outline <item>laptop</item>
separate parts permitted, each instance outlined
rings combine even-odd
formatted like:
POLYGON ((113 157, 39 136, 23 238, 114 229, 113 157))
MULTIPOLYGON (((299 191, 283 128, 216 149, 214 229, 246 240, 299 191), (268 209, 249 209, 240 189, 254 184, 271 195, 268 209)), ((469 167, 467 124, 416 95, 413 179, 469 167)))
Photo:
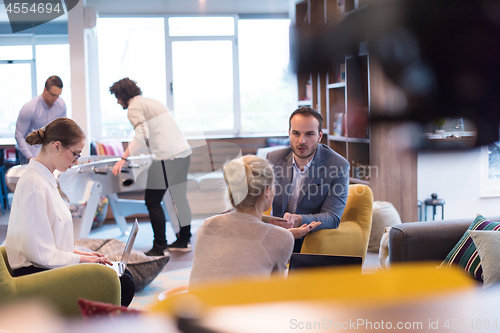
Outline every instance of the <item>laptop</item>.
POLYGON ((139 224, 136 218, 133 224, 130 234, 120 261, 116 263, 116 261, 112 262, 113 266, 111 266, 116 272, 119 277, 120 277, 124 274, 126 266, 127 266, 133 246, 139 229, 139 224))
POLYGON ((312 254, 292 253, 292 255, 289 264, 289 270, 288 275, 292 272, 298 270, 310 268, 320 268, 346 266, 351 266, 358 267, 361 274, 362 264, 362 257, 350 256, 328 255, 312 254))

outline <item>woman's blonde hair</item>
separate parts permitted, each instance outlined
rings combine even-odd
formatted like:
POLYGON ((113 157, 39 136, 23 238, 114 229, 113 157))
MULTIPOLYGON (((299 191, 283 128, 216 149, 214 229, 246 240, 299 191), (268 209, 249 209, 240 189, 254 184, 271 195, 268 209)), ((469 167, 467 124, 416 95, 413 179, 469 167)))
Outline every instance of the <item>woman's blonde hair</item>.
POLYGON ((41 144, 42 148, 52 142, 58 141, 67 146, 71 146, 86 138, 82 129, 71 119, 62 117, 54 120, 43 128, 34 131, 27 135, 25 139, 28 144, 33 145, 41 144))
POLYGON ((223 169, 224 179, 227 185, 228 194, 231 205, 235 208, 247 208, 254 207, 263 193, 265 192, 267 188, 273 186, 274 173, 272 167, 267 161, 254 155, 246 155, 225 165, 223 169))

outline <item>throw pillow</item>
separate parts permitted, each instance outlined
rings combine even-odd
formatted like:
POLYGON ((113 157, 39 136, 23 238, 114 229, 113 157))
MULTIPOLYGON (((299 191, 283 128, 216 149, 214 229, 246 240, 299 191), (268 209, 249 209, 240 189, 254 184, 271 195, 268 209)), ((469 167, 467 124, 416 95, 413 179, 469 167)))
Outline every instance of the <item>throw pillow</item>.
POLYGON ((473 240, 480 258, 483 271, 483 278, 485 287, 492 285, 500 281, 500 232, 490 231, 485 231, 469 230, 468 232, 473 240))
POLYGON ((383 269, 388 269, 390 264, 389 261, 389 237, 390 231, 392 227, 388 227, 384 228, 384 233, 381 238, 380 244, 379 259, 380 264, 383 269))
POLYGON ((372 226, 369 240, 368 251, 371 252, 379 252, 379 248, 381 239, 384 232, 384 228, 394 226, 402 223, 399 214, 393 204, 389 202, 383 201, 375 201, 373 205, 372 226))
POLYGON ((79 246, 84 248, 86 248, 81 250, 86 251, 85 249, 89 249, 92 251, 97 251, 110 240, 106 239, 75 239, 74 242, 75 246, 79 246))
MULTIPOLYGON (((464 269, 466 272, 477 280, 483 281, 483 270, 481 265, 481 261, 474 243, 468 232, 466 231, 460 240, 450 252, 444 260, 441 266, 451 266, 452 264, 456 264, 464 269)), ((496 231, 500 229, 500 222, 494 222, 487 220, 482 215, 478 215, 469 227, 468 230, 487 230, 496 231)))
POLYGON ((83 317, 113 317, 125 314, 130 315, 137 315, 143 313, 143 311, 132 309, 122 306, 111 304, 94 301, 86 300, 88 299, 79 298, 78 303, 81 313, 83 317))
MULTIPOLYGON (((163 269, 171 257, 167 254, 163 256, 153 257, 146 256, 143 252, 133 249, 128 262, 127 267, 130 271, 134 279, 136 286, 136 293, 142 290, 150 284, 163 269)), ((111 261, 120 261, 125 247, 125 243, 115 239, 100 240, 98 239, 75 239, 75 245, 81 246, 103 254, 111 261)))
MULTIPOLYGON (((128 262, 127 267, 132 274, 136 287, 136 292, 140 291, 150 284, 163 269, 171 257, 167 255, 156 257, 152 257, 146 256, 143 252, 133 249, 128 262)), ((115 239, 111 239, 103 246, 99 250, 99 252, 105 255, 110 261, 120 261, 126 244, 125 243, 115 239)))

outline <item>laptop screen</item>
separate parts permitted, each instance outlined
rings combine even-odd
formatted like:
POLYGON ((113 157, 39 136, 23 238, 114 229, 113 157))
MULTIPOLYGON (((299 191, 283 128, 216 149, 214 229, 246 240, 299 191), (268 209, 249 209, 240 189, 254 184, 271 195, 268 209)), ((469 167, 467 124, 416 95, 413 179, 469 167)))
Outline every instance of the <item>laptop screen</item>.
POLYGON ((324 255, 315 254, 311 254, 293 253, 290 260, 289 267, 289 272, 295 270, 310 268, 328 267, 351 266, 359 267, 361 273, 362 263, 362 257, 350 256, 324 255))
POLYGON ((124 251, 122 255, 121 262, 125 264, 127 264, 137 235, 139 228, 139 224, 136 217, 134 222, 126 245, 124 251))

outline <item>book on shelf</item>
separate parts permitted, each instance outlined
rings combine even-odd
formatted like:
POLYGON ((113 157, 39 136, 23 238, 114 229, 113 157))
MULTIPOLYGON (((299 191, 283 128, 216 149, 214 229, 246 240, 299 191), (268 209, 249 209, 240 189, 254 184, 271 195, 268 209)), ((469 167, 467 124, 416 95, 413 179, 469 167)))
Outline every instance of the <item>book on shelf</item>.
POLYGON ((306 85, 306 98, 307 100, 311 100, 312 98, 312 87, 311 80, 309 80, 306 85))
POLYGON ((337 3, 337 8, 338 16, 339 18, 343 16, 345 12, 345 0, 338 0, 337 3))
POLYGON ((354 138, 358 138, 365 139, 369 138, 369 122, 368 107, 353 107, 349 112, 349 123, 348 127, 349 137, 354 138))
POLYGON ((345 63, 340 63, 339 78, 339 82, 345 82, 346 75, 344 74, 346 74, 345 67, 345 63))
POLYGON ((337 82, 345 82, 345 63, 337 63, 337 82))
POLYGON ((344 134, 344 130, 343 132, 344 125, 343 127, 344 121, 343 122, 344 116, 344 114, 342 113, 334 113, 332 121, 332 129, 331 134, 334 136, 343 136, 344 134))

